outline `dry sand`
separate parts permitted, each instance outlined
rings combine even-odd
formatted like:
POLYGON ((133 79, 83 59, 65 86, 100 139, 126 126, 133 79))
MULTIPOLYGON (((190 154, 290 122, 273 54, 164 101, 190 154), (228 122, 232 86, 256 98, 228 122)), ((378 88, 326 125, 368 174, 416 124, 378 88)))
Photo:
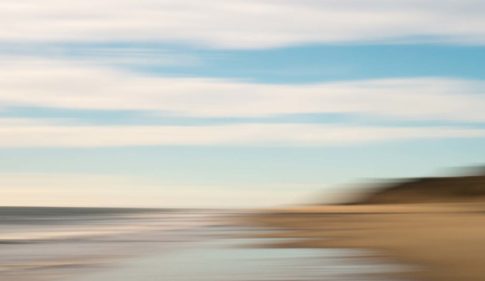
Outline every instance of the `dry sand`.
POLYGON ((307 206, 268 211, 254 216, 250 220, 252 224, 277 228, 279 231, 262 235, 269 237, 302 238, 272 246, 285 247, 362 248, 373 250, 404 263, 416 266, 416 271, 408 274, 417 280, 462 281, 485 281, 485 204, 464 204, 427 204, 381 205, 327 206, 307 206))

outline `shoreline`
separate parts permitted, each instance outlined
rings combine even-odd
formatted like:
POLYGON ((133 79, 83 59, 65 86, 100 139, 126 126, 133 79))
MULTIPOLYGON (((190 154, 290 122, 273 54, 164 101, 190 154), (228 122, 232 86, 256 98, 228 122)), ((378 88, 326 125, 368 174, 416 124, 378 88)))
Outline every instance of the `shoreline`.
POLYGON ((0 273, 2 281, 40 281, 73 280, 88 274, 112 269, 125 262, 154 253, 167 251, 182 243, 191 241, 197 238, 193 232, 213 224, 209 218, 214 218, 205 213, 197 213, 165 211, 162 209, 148 212, 129 209, 84 208, 81 213, 79 208, 32 208, 28 207, 8 208, 0 208, 0 216, 7 218, 0 223, 0 273))
POLYGON ((297 238, 285 242, 266 245, 270 247, 295 248, 334 248, 367 249, 389 259, 414 268, 413 272, 404 272, 403 275, 414 280, 437 281, 485 281, 485 267, 481 264, 485 259, 485 208, 484 204, 468 203, 425 204, 375 205, 308 206, 294 207, 265 211, 247 218, 246 223, 276 230, 260 235, 260 237, 277 238, 297 238))

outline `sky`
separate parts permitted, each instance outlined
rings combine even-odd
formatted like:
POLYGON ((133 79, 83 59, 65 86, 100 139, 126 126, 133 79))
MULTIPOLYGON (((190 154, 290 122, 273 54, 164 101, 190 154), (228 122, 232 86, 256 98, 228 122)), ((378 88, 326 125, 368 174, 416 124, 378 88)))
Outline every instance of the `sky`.
POLYGON ((5 0, 0 2, 0 205, 18 206, 195 207, 268 207, 301 202, 329 202, 359 185, 381 179, 435 175, 449 172, 451 168, 483 165, 485 157, 485 2, 480 0, 205 0, 112 0, 96 1, 74 0, 5 0))

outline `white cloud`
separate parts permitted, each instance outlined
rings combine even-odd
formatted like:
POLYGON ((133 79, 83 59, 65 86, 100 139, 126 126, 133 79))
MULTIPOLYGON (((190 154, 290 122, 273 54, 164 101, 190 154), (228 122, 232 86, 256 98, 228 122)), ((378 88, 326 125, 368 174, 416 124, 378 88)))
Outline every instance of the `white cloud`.
MULTIPOLYGON (((282 114, 321 113, 345 113, 386 118, 428 120, 485 121, 484 82, 433 78, 407 79, 392 79, 328 83, 305 85, 285 85, 263 84, 217 79, 148 77, 109 68, 97 67, 76 62, 28 58, 24 57, 17 60, 5 60, 0 72, 0 109, 18 106, 49 107, 66 109, 133 110, 178 116, 207 117, 265 117, 282 114)), ((484 130, 440 127, 397 128, 341 125, 293 124, 244 124, 197 126, 104 126, 69 123, 62 120, 3 118, 0 122, 0 147, 92 147, 166 145, 310 145, 323 146, 410 139, 460 137, 484 137, 484 130)))
POLYGON ((29 44, 5 44, 0 46, 0 54, 2 63, 12 63, 21 60, 27 60, 32 57, 55 60, 61 60, 67 58, 72 62, 95 65, 106 65, 112 67, 122 67, 173 66, 193 66, 200 65, 202 61, 200 58, 192 54, 183 53, 173 50, 148 47, 131 46, 115 47, 110 46, 82 45, 66 47, 65 45, 61 46, 51 45, 37 45, 33 47, 29 44))
POLYGON ((485 83, 481 81, 435 78, 386 79, 376 80, 350 81, 301 85, 286 85, 253 83, 219 79, 191 78, 172 78, 140 75, 108 68, 96 67, 76 62, 28 58, 24 57, 16 60, 11 59, 5 60, 0 70, 0 109, 15 106, 51 107, 69 109, 132 110, 173 114, 177 116, 216 117, 262 117, 285 114, 324 113, 345 113, 376 117, 426 120, 485 121, 485 83))
POLYGON ((288 146, 311 145, 315 146, 342 145, 399 140, 437 138, 485 137, 485 130, 438 127, 397 128, 389 127, 369 127, 297 124, 244 124, 209 126, 87 126, 71 124, 48 123, 40 124, 36 121, 31 124, 14 122, 10 124, 4 120, 0 129, 0 147, 100 147, 123 146, 172 145, 264 145, 277 145, 288 146))
POLYGON ((306 43, 333 42, 412 40, 413 37, 430 37, 432 42, 467 43, 485 44, 485 20, 483 16, 484 2, 479 0, 393 0, 299 0, 213 0, 209 1, 187 0, 113 0, 95 1, 73 0, 5 0, 0 2, 0 41, 20 41, 24 40, 45 41, 94 41, 118 40, 131 41, 135 40, 178 41, 215 47, 244 48, 264 48, 306 43))

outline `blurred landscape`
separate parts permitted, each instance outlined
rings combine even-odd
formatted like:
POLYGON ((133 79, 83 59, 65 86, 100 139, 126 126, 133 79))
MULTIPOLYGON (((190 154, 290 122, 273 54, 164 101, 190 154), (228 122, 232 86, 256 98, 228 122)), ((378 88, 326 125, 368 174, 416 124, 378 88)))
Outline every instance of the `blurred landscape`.
POLYGON ((485 0, 41 0, 0 0, 0 281, 485 281, 485 165, 485 113, 485 0))
POLYGON ((381 280, 385 281, 416 280, 452 280, 475 281, 484 280, 485 242, 485 177, 481 171, 459 176, 437 177, 389 181, 385 184, 381 183, 355 197, 352 202, 329 205, 299 205, 262 210, 254 209, 238 210, 91 208, 0 207, 0 273, 3 281, 30 281, 69 280, 89 281, 108 280, 179 280, 183 281, 218 280, 249 281, 253 280, 278 281, 309 280, 381 280))

